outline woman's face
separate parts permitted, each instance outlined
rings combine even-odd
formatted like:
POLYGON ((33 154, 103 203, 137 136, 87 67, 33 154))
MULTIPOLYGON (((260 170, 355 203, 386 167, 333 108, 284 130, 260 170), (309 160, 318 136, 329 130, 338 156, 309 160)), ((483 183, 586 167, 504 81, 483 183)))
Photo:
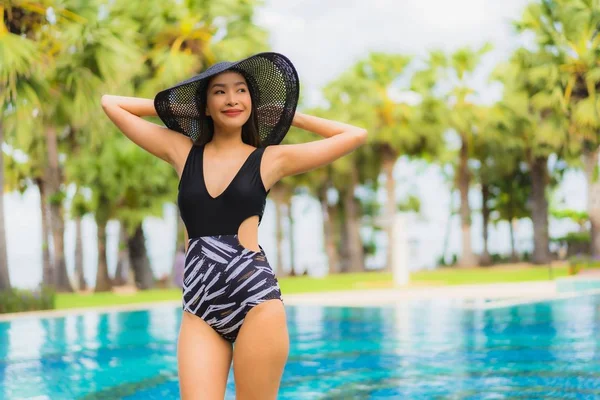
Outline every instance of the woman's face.
POLYGON ((224 130, 240 129, 246 122, 250 116, 252 108, 252 104, 248 86, 243 76, 236 72, 229 71, 218 75, 209 82, 207 93, 207 100, 206 115, 212 117, 215 128, 226 129, 224 130))

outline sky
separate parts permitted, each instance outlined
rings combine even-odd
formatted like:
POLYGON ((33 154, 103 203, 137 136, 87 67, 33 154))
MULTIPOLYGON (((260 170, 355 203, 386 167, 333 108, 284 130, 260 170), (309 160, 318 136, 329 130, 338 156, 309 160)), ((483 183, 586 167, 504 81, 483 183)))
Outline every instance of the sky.
MULTIPOLYGON (((473 76, 473 85, 478 91, 481 102, 490 102, 499 96, 499 88, 486 84, 487 76, 495 64, 506 59, 519 42, 512 32, 510 21, 519 17, 527 2, 522 0, 362 0, 271 0, 258 10, 255 20, 269 31, 272 50, 286 54, 295 65, 300 76, 302 92, 307 107, 322 102, 319 89, 371 51, 394 52, 420 57, 433 48, 451 51, 464 46, 480 47, 486 41, 493 42, 494 50, 484 57, 480 70, 473 76)), ((449 186, 435 166, 425 167, 400 159, 394 169, 399 200, 410 193, 418 196, 422 203, 422 215, 408 217, 406 228, 409 233, 409 260, 411 269, 433 268, 442 250, 446 230, 450 232, 448 246, 451 254, 460 251, 460 228, 458 217, 448 218, 451 202, 449 186)), ((41 280, 41 228, 39 210, 39 196, 36 190, 30 190, 22 196, 15 193, 6 195, 5 208, 7 222, 9 265, 13 286, 34 287, 41 280)), ((294 206, 297 265, 315 275, 323 274, 326 260, 323 248, 321 215, 318 203, 314 199, 298 196, 294 200, 294 206)), ((148 218, 144 225, 151 262, 156 275, 167 274, 172 265, 175 229, 175 207, 166 205, 164 219, 148 218)), ((567 207, 585 209, 585 182, 580 172, 569 172, 554 198, 565 198, 567 207)), ((97 254, 95 225, 92 217, 86 217, 83 224, 85 277, 89 284, 94 285, 97 254)), ((269 200, 259 231, 259 239, 272 264, 276 259, 274 207, 269 200)), ((508 225, 500 224, 490 231, 490 248, 492 252, 509 252, 508 225)), ((107 228, 109 270, 114 272, 119 224, 112 221, 107 228)), ((530 221, 522 220, 517 227, 517 246, 519 250, 531 249, 532 226, 530 221)), ((70 220, 66 226, 66 252, 68 269, 73 271, 74 225, 70 220)), ((473 246, 476 252, 481 250, 481 219, 476 212, 473 218, 473 246)), ((561 234, 574 227, 567 223, 550 222, 551 235, 561 234)), ((480 195, 474 188, 470 194, 471 204, 475 210, 480 207, 480 195)), ((369 265, 378 265, 384 260, 383 246, 377 257, 369 260, 369 265)), ((383 204, 386 195, 382 192, 378 195, 383 204)), ((284 243, 286 250, 289 245, 286 238, 284 243)))
POLYGON ((332 0, 307 0, 293 1, 271 0, 258 12, 257 21, 271 32, 271 43, 273 50, 287 55, 298 69, 307 103, 319 102, 318 89, 335 78, 347 68, 371 51, 379 51, 417 56, 422 56, 432 49, 452 51, 464 46, 480 47, 487 41, 493 42, 494 48, 483 60, 481 72, 475 81, 485 99, 498 94, 485 92, 487 74, 496 62, 507 59, 510 49, 517 45, 518 41, 511 28, 510 21, 520 16, 527 2, 522 0, 506 0, 502 1, 486 0, 352 0, 348 1, 332 0))

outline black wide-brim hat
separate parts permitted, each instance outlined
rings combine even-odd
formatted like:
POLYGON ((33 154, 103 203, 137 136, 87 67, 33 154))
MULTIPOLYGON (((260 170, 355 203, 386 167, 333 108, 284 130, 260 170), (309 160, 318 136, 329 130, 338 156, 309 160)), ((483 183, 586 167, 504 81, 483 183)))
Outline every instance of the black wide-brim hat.
POLYGON ((213 65, 200 74, 157 93, 154 100, 154 105, 159 117, 168 128, 188 136, 195 141, 202 135, 208 133, 211 128, 209 117, 205 115, 206 104, 202 104, 210 78, 226 71, 234 71, 243 75, 248 84, 257 113, 259 134, 262 146, 278 144, 282 141, 290 127, 295 114, 299 96, 299 80, 297 72, 290 60, 281 54, 273 52, 263 52, 236 62, 225 61, 213 65))

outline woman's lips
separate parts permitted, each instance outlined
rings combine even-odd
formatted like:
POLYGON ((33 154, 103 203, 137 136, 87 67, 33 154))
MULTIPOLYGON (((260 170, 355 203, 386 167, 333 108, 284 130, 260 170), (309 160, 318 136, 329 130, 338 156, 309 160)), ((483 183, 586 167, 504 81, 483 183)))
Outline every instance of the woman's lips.
POLYGON ((223 114, 230 117, 235 117, 241 114, 243 112, 240 110, 238 111, 224 111, 223 114))

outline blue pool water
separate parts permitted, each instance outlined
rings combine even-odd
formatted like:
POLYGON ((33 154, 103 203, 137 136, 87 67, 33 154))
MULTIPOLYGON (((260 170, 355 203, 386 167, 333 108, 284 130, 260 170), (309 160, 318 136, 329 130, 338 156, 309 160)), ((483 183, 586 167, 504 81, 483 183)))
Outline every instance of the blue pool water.
MULTIPOLYGON (((600 398, 600 296, 590 295, 548 302, 481 310, 467 309, 458 300, 408 302, 398 307, 364 308, 339 308, 287 306, 291 348, 280 391, 279 399, 378 399, 382 398, 415 399, 587 399, 600 398)), ((176 365, 176 340, 182 311, 177 307, 162 307, 151 310, 100 314, 93 312, 61 318, 22 318, 0 323, 0 399, 117 399, 136 400, 179 398, 176 365)), ((230 372, 226 399, 234 399, 233 376, 230 372)))

